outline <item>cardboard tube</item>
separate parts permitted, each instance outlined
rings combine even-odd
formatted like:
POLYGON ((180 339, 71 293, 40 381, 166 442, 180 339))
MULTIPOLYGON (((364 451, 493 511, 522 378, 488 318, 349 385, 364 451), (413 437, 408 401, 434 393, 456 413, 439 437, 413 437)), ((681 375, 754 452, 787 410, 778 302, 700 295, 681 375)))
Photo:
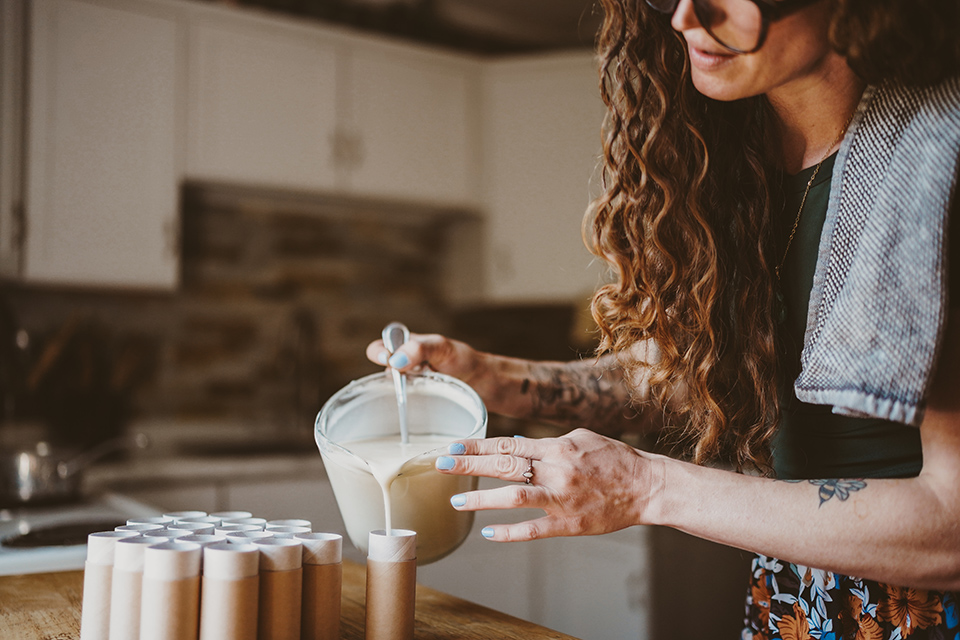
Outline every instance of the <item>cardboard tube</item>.
POLYGON ((294 538, 297 534, 310 533, 311 529, 309 527, 297 526, 274 526, 266 528, 265 532, 273 534, 274 537, 281 538, 294 538))
POLYGON ((208 534, 192 534, 176 538, 177 542, 190 542, 198 544, 204 547, 217 543, 227 543, 226 536, 222 535, 208 534))
POLYGON ((226 534, 227 541, 230 542, 245 544, 252 543, 259 539, 272 538, 274 534, 261 530, 255 530, 253 531, 231 531, 226 534))
POLYGON ((246 517, 242 518, 226 518, 222 519, 222 525, 235 524, 252 524, 256 525, 261 529, 265 528, 266 522, 265 518, 253 517, 246 517))
POLYGON ((215 535, 223 535, 225 536, 229 533, 237 531, 262 531, 262 529, 255 525, 237 525, 232 524, 228 525, 221 525, 215 529, 215 535))
POLYGON ((172 530, 170 529, 161 529, 163 530, 150 531, 149 534, 152 537, 161 537, 166 538, 170 541, 193 534, 193 532, 187 529, 172 530))
POLYGON ((81 618, 81 640, 109 640, 110 611, 115 543, 120 539, 131 537, 139 537, 139 533, 131 531, 92 532, 88 537, 86 562, 85 563, 81 618))
POLYGON ((152 524, 142 523, 128 524, 115 527, 115 531, 128 531, 140 534, 146 534, 152 531, 164 530, 165 526, 157 523, 152 524))
POLYGON ((267 522, 265 526, 266 530, 269 530, 274 527, 307 527, 308 530, 312 530, 312 524, 309 520, 303 519, 279 519, 277 520, 272 520, 267 522))
POLYGON ((199 516, 195 517, 189 517, 181 518, 176 522, 181 523, 196 523, 212 525, 214 527, 220 526, 222 521, 221 518, 210 516, 199 516))
POLYGON ((208 515, 221 519, 221 521, 225 520, 247 518, 252 517, 252 513, 247 511, 238 511, 224 511, 211 513, 208 515))
POLYGON ((259 549, 254 545, 221 542, 204 547, 204 565, 201 591, 200 640, 256 640, 258 629, 257 625, 259 592, 259 549))
POLYGON ((197 517, 202 517, 207 515, 207 512, 196 510, 188 510, 186 511, 181 511, 165 513, 164 512, 163 517, 170 518, 176 522, 177 521, 182 518, 197 517))
POLYGON ((303 543, 303 577, 300 640, 340 640, 341 599, 342 593, 342 537, 336 534, 326 533, 302 533, 295 537, 303 543))
POLYGON ((139 633, 144 555, 145 549, 149 546, 166 542, 168 538, 135 536, 118 540, 115 546, 110 611, 109 640, 138 640, 139 633))
POLYGON ((257 539, 254 543, 260 551, 259 575, 258 640, 298 640, 300 636, 302 595, 302 545, 299 540, 272 538, 257 539))
POLYGON ((413 640, 414 634, 416 583, 416 533, 412 531, 393 529, 388 536, 384 530, 370 531, 369 538, 366 583, 366 601, 365 640, 413 640))
POLYGON ((126 523, 127 525, 138 524, 158 524, 164 527, 175 522, 172 518, 160 516, 156 516, 154 517, 143 517, 127 519, 126 523))
POLYGON ((212 535, 215 531, 215 525, 209 523, 191 522, 179 521, 167 526, 167 530, 185 530, 192 534, 205 535, 212 535))
POLYGON ((192 640, 198 637, 199 617, 199 600, 201 548, 198 544, 171 541, 149 547, 145 550, 141 610, 140 640, 192 640))

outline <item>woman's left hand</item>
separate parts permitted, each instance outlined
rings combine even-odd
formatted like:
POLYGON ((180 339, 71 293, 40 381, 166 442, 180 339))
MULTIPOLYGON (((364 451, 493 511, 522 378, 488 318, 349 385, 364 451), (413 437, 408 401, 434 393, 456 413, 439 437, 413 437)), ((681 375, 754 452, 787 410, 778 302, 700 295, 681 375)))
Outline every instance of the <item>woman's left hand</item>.
POLYGON ((662 484, 663 468, 657 457, 584 429, 578 429, 562 437, 545 439, 519 438, 496 438, 461 441, 450 446, 451 455, 438 458, 436 466, 441 473, 490 477, 515 482, 519 484, 455 495, 451 500, 454 507, 464 511, 517 508, 539 508, 547 513, 541 518, 515 524, 486 527, 482 532, 485 537, 498 541, 522 541, 549 537, 602 534, 647 522, 651 498, 662 484), (524 475, 532 467, 529 485, 524 475))

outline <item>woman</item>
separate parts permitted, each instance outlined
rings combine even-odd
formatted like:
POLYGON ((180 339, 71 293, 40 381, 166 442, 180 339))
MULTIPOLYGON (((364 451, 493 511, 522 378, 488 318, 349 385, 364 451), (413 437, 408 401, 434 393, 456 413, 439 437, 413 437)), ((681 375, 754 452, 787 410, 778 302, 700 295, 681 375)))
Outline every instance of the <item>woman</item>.
MULTIPOLYGON (((495 542, 605 533, 641 523, 670 526, 710 540, 755 552, 744 638, 960 638, 956 592, 960 583, 960 319, 948 311, 946 231, 960 156, 960 95, 957 3, 950 0, 603 0, 606 16, 600 40, 603 95, 609 109, 605 145, 605 191, 588 216, 588 245, 611 266, 616 281, 597 292, 592 307, 601 331, 603 356, 590 362, 535 363, 481 353, 442 336, 416 336, 388 361, 401 371, 424 365, 471 383, 494 412, 559 420, 583 428, 557 439, 496 438, 458 442, 436 464, 442 472, 515 480, 514 485, 452 497, 457 510, 539 507, 546 515, 525 523, 487 527, 481 534, 495 542), (678 433, 691 452, 691 463, 641 451, 595 432, 617 434, 628 428, 678 433), (729 462, 744 474, 702 463, 729 462)), ((383 344, 372 343, 367 357, 387 365, 383 344)))

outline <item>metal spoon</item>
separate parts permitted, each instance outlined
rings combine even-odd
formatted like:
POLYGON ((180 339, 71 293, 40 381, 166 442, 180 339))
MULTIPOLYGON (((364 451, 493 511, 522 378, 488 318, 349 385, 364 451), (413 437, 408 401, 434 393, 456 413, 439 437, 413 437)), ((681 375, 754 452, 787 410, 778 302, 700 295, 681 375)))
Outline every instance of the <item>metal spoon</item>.
MULTIPOLYGON (((398 408, 402 444, 409 444, 407 421, 407 409, 406 376, 393 367, 392 372, 398 408)), ((410 333, 407 327, 398 322, 392 322, 382 330, 382 339, 385 346, 391 355, 403 344, 409 340, 410 333)))

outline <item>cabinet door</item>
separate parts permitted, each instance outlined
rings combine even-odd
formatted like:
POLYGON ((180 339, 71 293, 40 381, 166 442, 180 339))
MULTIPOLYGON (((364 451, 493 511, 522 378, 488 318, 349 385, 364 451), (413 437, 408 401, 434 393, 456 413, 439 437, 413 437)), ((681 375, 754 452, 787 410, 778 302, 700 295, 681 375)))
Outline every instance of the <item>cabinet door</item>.
POLYGON ((359 195, 447 204, 474 204, 478 190, 479 62, 473 59, 412 46, 378 42, 359 38, 348 45, 343 62, 343 116, 340 126, 352 152, 345 159, 344 169, 339 175, 342 187, 359 195))
POLYGON ((24 0, 0 0, 0 277, 19 277, 20 234, 22 227, 22 151, 23 129, 24 43, 25 5, 24 0))
POLYGON ((597 188, 593 183, 601 153, 601 127, 605 110, 599 95, 597 65, 591 53, 570 53, 491 62, 484 70, 483 99, 484 204, 488 214, 486 273, 489 297, 500 302, 550 302, 582 300, 597 286, 601 270, 581 240, 582 218, 597 188))
POLYGON ((195 178, 279 187, 329 189, 334 183, 333 144, 336 117, 335 46, 324 40, 320 31, 281 22, 221 11, 199 12, 191 21, 189 44, 190 52, 188 174, 195 178))
POLYGON ((178 196, 177 114, 178 20, 172 8, 147 2, 127 3, 46 0, 32 3, 31 22, 27 187, 27 229, 24 260, 24 279, 36 282, 170 288, 177 283, 176 235, 178 196))

